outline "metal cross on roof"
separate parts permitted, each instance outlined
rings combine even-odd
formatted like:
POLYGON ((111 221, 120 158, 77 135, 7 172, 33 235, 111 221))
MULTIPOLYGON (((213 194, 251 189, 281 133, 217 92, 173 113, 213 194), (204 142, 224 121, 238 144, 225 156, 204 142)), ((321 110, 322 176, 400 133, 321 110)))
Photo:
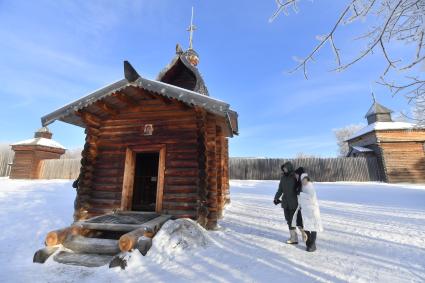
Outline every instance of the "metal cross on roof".
POLYGON ((376 99, 373 91, 371 93, 373 101, 373 103, 376 103, 376 99))
POLYGON ((193 5, 192 7, 191 22, 189 28, 186 30, 190 32, 189 45, 189 49, 194 49, 192 48, 193 46, 193 31, 197 30, 196 29, 196 26, 193 25, 194 11, 193 5))

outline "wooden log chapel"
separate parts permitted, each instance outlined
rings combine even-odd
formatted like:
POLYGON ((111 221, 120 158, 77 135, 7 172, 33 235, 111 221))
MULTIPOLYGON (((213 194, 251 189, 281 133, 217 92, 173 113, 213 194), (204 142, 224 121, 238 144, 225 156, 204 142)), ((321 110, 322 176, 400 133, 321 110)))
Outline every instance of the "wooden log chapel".
POLYGON ((77 184, 74 219, 78 221, 117 211, 148 211, 170 215, 178 218, 187 217, 192 218, 208 229, 214 229, 225 205, 229 200, 228 146, 228 138, 238 134, 237 113, 230 109, 229 104, 210 97, 206 86, 197 68, 199 60, 198 54, 191 47, 185 51, 177 44, 176 55, 170 64, 161 72, 156 80, 151 80, 141 77, 128 61, 124 62, 124 78, 42 117, 42 125, 46 126, 58 120, 85 128, 86 137, 81 162, 81 169, 77 184))

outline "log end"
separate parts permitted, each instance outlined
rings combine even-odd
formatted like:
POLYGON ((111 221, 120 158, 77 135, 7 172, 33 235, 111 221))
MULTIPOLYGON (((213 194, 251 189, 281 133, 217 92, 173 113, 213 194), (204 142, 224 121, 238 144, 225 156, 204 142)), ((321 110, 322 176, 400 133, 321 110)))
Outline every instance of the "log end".
POLYGON ((53 246, 58 244, 58 233, 56 231, 52 231, 48 233, 45 240, 45 245, 49 247, 49 246, 53 246))
POLYGON ((68 236, 73 235, 85 235, 89 233, 89 230, 81 228, 82 227, 76 226, 70 226, 72 227, 68 227, 61 229, 52 231, 47 234, 45 241, 45 245, 48 246, 54 246, 60 244, 61 244, 65 241, 68 236))
POLYGON ((135 247, 137 240, 138 239, 135 239, 129 235, 126 234, 126 235, 121 236, 119 240, 119 247, 122 252, 127 252, 131 250, 135 247))
POLYGON ((33 260, 34 263, 43 263, 53 254, 60 248, 58 247, 47 247, 37 251, 34 255, 33 260))

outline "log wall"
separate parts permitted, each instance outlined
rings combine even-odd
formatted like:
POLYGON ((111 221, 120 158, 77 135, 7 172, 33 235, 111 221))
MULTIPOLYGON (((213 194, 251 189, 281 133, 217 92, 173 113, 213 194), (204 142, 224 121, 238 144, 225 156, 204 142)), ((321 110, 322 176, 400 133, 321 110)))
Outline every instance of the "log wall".
POLYGON ((127 147, 134 148, 160 144, 166 147, 163 205, 163 212, 183 217, 196 217, 196 208, 198 175, 196 121, 192 109, 182 110, 173 104, 166 105, 159 100, 155 103, 151 102, 149 107, 127 111, 103 122, 99 129, 98 150, 98 155, 93 175, 93 181, 90 198, 90 204, 89 215, 103 214, 120 207, 124 171, 125 151, 127 147), (143 136, 143 128, 145 124, 153 124, 154 128, 153 136, 143 136))
POLYGON ((381 151, 388 182, 394 183, 398 182, 421 183, 425 183, 425 130, 413 129, 414 130, 392 131, 380 131, 376 133, 381 151))
POLYGON ((401 142, 397 143, 381 143, 387 178, 390 183, 406 182, 411 183, 425 183, 425 159, 423 143, 413 142, 401 142))
POLYGON ((99 129, 101 125, 101 120, 88 113, 79 113, 86 126, 85 132, 86 134, 85 143, 82 154, 80 173, 78 180, 77 196, 74 205, 74 220, 86 219, 91 217, 90 209, 93 207, 91 201, 94 176, 94 172, 98 155, 99 129))
POLYGON ((223 207, 222 200, 218 201, 218 183, 223 184, 222 168, 225 158, 220 156, 226 152, 219 146, 224 140, 222 125, 223 121, 207 113, 203 110, 191 108, 178 102, 147 96, 141 106, 129 107, 107 118, 99 119, 84 111, 79 114, 85 121, 87 125, 86 134, 86 143, 82 155, 82 164, 75 210, 75 219, 78 220, 110 212, 115 209, 120 209, 121 203, 125 164, 126 150, 141 151, 146 147, 160 145, 165 148, 165 166, 162 205, 162 213, 170 214, 177 217, 188 217, 199 221, 209 228, 214 228, 217 222, 219 211, 223 207), (144 135, 143 129, 145 124, 152 124, 154 129, 152 135, 144 135))

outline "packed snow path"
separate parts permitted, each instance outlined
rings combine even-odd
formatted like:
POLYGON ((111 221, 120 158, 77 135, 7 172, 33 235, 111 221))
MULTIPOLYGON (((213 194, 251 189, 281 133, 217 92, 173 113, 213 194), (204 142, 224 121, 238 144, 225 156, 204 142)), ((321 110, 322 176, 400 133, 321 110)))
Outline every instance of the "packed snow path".
POLYGON ((220 230, 206 233, 209 239, 208 247, 189 250, 177 249, 173 252, 161 253, 153 251, 143 258, 138 252, 134 252, 127 269, 89 268, 62 265, 49 260, 43 265, 32 263, 33 253, 42 246, 45 235, 50 230, 69 225, 72 220, 74 193, 70 181, 14 181, 0 177, 0 282, 138 282, 142 281, 163 282, 315 282, 425 282, 425 186, 415 185, 393 185, 370 183, 317 183, 316 187, 319 199, 325 232, 319 234, 316 253, 305 253, 303 244, 293 246, 284 244, 288 233, 281 207, 273 205, 272 201, 278 183, 274 181, 231 181, 231 203, 227 208, 224 219, 220 223, 220 230))

